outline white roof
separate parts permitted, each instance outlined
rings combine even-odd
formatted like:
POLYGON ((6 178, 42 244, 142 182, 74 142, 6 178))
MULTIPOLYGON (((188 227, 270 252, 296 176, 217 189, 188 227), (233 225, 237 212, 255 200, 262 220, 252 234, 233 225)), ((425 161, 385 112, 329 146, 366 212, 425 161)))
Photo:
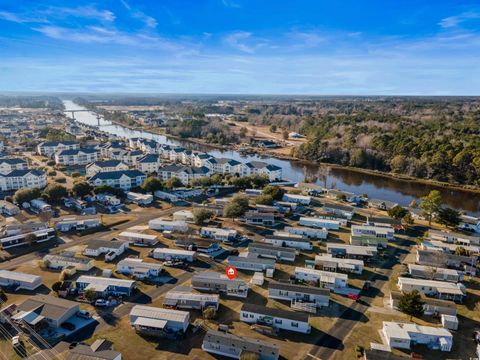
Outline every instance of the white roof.
POLYGON ((94 287, 97 291, 101 288, 105 288, 111 285, 115 286, 124 287, 130 287, 134 285, 136 281, 123 279, 111 278, 101 277, 89 276, 81 275, 77 280, 77 282, 88 283, 90 287, 94 287))
POLYGON ((125 231, 123 232, 122 232, 118 235, 120 236, 137 239, 146 239, 153 240, 157 239, 157 236, 155 235, 146 234, 133 232, 125 231))
POLYGON ((157 248, 152 252, 157 253, 169 254, 178 255, 193 256, 195 255, 195 251, 191 251, 178 249, 164 248, 157 248))
POLYGON ((461 289, 462 285, 449 282, 432 280, 420 279, 401 277, 398 278, 398 283, 415 285, 420 286, 425 286, 435 288, 439 291, 444 292, 451 292, 464 294, 461 289))
POLYGON ((410 339, 410 334, 421 334, 441 337, 452 338, 452 334, 446 329, 441 327, 421 326, 411 323, 387 322, 383 322, 383 329, 386 334, 390 337, 397 338, 410 339))
POLYGON ((3 278, 16 281, 27 282, 33 283, 40 280, 41 282, 41 277, 37 275, 28 274, 19 272, 15 272, 6 270, 0 270, 0 278, 3 278))
POLYGON ((458 270, 445 268, 438 267, 434 267, 422 265, 414 264, 408 264, 409 270, 410 271, 415 270, 422 271, 426 271, 428 272, 433 271, 437 273, 458 276, 462 273, 458 270))
POLYGON ((364 261, 355 259, 339 258, 334 257, 330 254, 322 254, 324 255, 319 255, 315 256, 315 262, 326 261, 333 262, 337 262, 335 263, 340 264, 349 265, 347 264, 354 265, 359 265, 363 266, 364 265, 364 261))
POLYGON ((167 325, 167 321, 163 320, 147 318, 143 317, 138 317, 133 323, 133 325, 145 326, 150 327, 163 329, 167 325))
POLYGON ((135 305, 132 309, 129 316, 135 316, 144 318, 161 320, 178 322, 182 322, 188 321, 189 317, 189 312, 169 309, 147 306, 139 305, 135 305))
POLYGON ((314 274, 322 278, 327 277, 337 278, 341 279, 348 280, 348 275, 346 274, 332 272, 320 270, 309 268, 295 267, 295 273, 305 273, 314 274))
POLYGON ((201 231, 210 232, 217 234, 229 235, 238 233, 237 232, 237 231, 233 229, 218 228, 210 227, 203 227, 202 226, 201 231))
POLYGON ((313 217, 302 217, 301 216, 300 221, 315 222, 327 223, 334 224, 340 224, 340 222, 336 220, 325 219, 313 217))
POLYGON ((386 234, 393 233, 395 229, 388 227, 383 226, 363 225, 352 225, 351 228, 351 232, 352 234, 356 233, 369 232, 373 232, 377 234, 386 234))
POLYGON ((160 264, 144 262, 142 259, 127 259, 129 258, 118 261, 117 268, 123 266, 129 266, 133 267, 137 269, 152 270, 159 270, 159 272, 162 268, 162 265, 160 264))
POLYGON ((190 300, 210 302, 218 303, 219 301, 219 295, 217 294, 209 294, 201 293, 190 291, 191 292, 183 291, 179 291, 174 289, 166 293, 165 298, 165 300, 169 299, 182 300, 190 300))

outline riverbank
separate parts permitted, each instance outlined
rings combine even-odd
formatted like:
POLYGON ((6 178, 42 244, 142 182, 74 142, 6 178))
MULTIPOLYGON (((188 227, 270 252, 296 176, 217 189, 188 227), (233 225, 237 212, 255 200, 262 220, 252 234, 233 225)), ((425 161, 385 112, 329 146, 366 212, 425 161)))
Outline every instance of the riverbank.
MULTIPOLYGON (((453 190, 468 193, 480 194, 480 187, 472 185, 464 185, 454 184, 427 179, 422 179, 400 174, 379 171, 335 164, 322 162, 314 162, 307 160, 297 158, 275 149, 268 149, 264 150, 251 147, 246 149, 246 153, 251 155, 268 156, 273 157, 280 160, 293 161, 299 164, 306 165, 319 165, 336 169, 344 170, 366 175, 379 177, 407 183, 414 183, 426 185, 446 190, 453 190)), ((241 151, 242 145, 223 145, 208 143, 200 139, 188 138, 184 138, 166 133, 159 128, 127 126, 119 122, 111 121, 116 124, 133 130, 143 131, 158 135, 162 135, 170 139, 174 140, 198 145, 222 151, 241 151)))

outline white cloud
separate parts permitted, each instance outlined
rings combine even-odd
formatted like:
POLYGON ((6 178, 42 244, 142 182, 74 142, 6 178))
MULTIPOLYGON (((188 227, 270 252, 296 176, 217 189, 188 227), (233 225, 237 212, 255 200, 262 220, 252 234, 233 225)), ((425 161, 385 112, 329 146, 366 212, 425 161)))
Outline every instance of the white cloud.
POLYGON ((467 21, 475 19, 480 19, 480 13, 471 11, 469 12, 464 12, 458 15, 447 17, 443 19, 439 22, 439 25, 443 28, 453 28, 467 21))
POLYGON ((228 45, 233 48, 246 53, 253 53, 259 48, 265 45, 265 41, 257 41, 252 38, 252 33, 244 31, 238 31, 228 35, 223 38, 224 43, 228 45))
POLYGON ((222 4, 226 7, 235 8, 241 8, 241 5, 237 2, 233 0, 222 0, 222 4))
POLYGON ((100 21, 109 22, 113 22, 116 18, 114 13, 109 10, 101 10, 92 5, 87 6, 75 7, 50 7, 46 12, 49 16, 54 17, 70 16, 80 18, 85 18, 96 19, 100 21))
POLYGON ((141 11, 137 9, 132 8, 132 6, 125 0, 121 0, 121 4, 130 12, 132 17, 139 20, 144 23, 145 26, 151 28, 156 28, 158 24, 157 20, 153 17, 148 15, 141 11))

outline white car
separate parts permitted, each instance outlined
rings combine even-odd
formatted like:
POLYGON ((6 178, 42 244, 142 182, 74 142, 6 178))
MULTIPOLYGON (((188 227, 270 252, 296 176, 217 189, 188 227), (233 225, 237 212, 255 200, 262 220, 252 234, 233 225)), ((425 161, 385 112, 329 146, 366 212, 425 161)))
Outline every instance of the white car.
POLYGON ((20 336, 17 335, 17 336, 12 337, 11 342, 12 346, 15 348, 20 347, 22 345, 22 341, 20 340, 20 336))
POLYGON ((109 302, 103 299, 99 299, 95 301, 95 306, 101 307, 105 307, 109 306, 109 302))
POLYGON ((88 319, 91 318, 91 314, 87 311, 85 310, 82 310, 78 311, 76 315, 78 315, 76 316, 84 319, 88 319))

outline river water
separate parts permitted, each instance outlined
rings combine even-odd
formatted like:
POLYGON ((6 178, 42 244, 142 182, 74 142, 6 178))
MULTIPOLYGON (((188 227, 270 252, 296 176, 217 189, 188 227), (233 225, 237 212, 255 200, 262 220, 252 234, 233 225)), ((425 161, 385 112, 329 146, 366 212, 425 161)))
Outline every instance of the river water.
MULTIPOLYGON (((430 185, 412 182, 408 182, 367 174, 360 173, 346 169, 330 168, 328 170, 313 163, 306 166, 302 163, 298 162, 254 155, 243 155, 235 151, 222 151, 199 145, 170 139, 164 136, 137 130, 132 130, 115 124, 100 118, 100 130, 121 137, 128 138, 139 137, 153 139, 162 144, 180 145, 195 150, 204 151, 216 157, 228 157, 243 162, 254 160, 260 160, 280 166, 283 170, 283 177, 288 180, 295 181, 303 181, 305 174, 319 177, 318 183, 324 185, 329 188, 333 187, 341 190, 353 192, 357 194, 366 194, 370 197, 392 201, 406 207, 413 200, 417 200, 434 188, 441 192, 443 200, 448 206, 463 210, 472 215, 480 215, 480 194, 434 187, 430 185), (316 176, 322 171, 324 176, 316 176)), ((98 125, 97 115, 91 112, 79 112, 74 114, 76 120, 82 123, 94 126, 98 125)), ((68 100, 63 100, 65 108, 69 110, 86 109, 68 100)))

